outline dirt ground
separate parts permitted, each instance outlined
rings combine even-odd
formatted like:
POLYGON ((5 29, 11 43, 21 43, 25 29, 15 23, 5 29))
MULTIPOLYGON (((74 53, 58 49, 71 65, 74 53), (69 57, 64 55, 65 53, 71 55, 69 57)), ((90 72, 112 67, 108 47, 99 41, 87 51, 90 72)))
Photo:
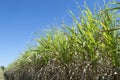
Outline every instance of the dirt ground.
POLYGON ((3 72, 0 68, 0 80, 4 80, 3 73, 3 72))

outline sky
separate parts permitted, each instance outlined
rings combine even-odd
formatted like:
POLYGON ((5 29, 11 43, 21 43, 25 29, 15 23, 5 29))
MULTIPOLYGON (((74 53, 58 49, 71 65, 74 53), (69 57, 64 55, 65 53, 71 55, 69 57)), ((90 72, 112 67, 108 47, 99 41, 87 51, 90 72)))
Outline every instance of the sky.
MULTIPOLYGON (((59 20, 68 22, 70 21, 69 18, 68 10, 72 10, 74 12, 78 11, 77 6, 74 0, 0 0, 0 66, 7 66, 11 63, 16 60, 19 55, 26 49, 28 44, 30 44, 35 37, 35 34, 33 33, 37 32, 41 33, 46 29, 50 28, 54 25, 59 24, 59 20)), ((87 3, 90 8, 93 9, 94 3, 96 1, 102 1, 100 0, 86 0, 87 3)), ((80 6, 84 6, 83 5, 84 0, 76 0, 79 4, 80 6)))

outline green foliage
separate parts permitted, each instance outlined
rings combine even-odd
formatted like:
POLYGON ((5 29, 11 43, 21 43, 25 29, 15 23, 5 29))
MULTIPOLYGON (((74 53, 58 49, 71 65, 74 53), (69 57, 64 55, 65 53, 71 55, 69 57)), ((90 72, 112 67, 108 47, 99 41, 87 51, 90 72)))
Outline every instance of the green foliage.
POLYGON ((4 66, 0 66, 0 69, 4 70, 6 68, 4 66))
MULTIPOLYGON (((119 32, 120 26, 119 22, 120 22, 118 14, 119 14, 119 5, 116 7, 108 7, 116 4, 120 4, 116 1, 115 4, 111 4, 105 5, 105 8, 96 13, 91 12, 91 10, 87 7, 83 10, 80 9, 80 15, 78 20, 74 15, 71 10, 70 13, 72 15, 73 21, 73 25, 72 23, 70 27, 64 23, 63 22, 62 26, 65 30, 60 29, 50 30, 46 32, 45 36, 41 36, 40 38, 36 40, 38 42, 38 46, 33 47, 27 50, 18 60, 14 63, 12 65, 7 71, 8 71, 12 70, 15 76, 21 75, 23 78, 22 74, 25 74, 33 80, 41 79, 44 80, 54 80, 52 79, 61 80, 83 80, 83 78, 87 80, 96 80, 100 79, 101 80, 105 80, 105 77, 108 78, 115 80, 114 74, 116 71, 117 75, 119 75, 120 67, 120 38, 119 32), (13 70, 11 69, 16 68, 13 70)), ((26 80, 29 78, 25 78, 23 79, 17 77, 17 80, 26 80)))

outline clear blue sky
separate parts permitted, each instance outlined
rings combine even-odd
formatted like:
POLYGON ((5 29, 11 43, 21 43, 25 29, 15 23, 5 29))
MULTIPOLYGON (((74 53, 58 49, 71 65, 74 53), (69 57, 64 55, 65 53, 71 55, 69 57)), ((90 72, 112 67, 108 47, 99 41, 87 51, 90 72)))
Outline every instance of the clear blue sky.
MULTIPOLYGON (((26 47, 28 42, 33 39, 34 35, 33 33, 36 32, 41 32, 45 29, 47 29, 47 25, 52 25, 57 23, 57 20, 55 19, 59 19, 62 21, 63 18, 66 22, 68 19, 68 15, 69 17, 67 10, 70 10, 77 11, 77 7, 74 1, 75 0, 0 0, 0 65, 2 65, 6 66, 12 62, 18 57, 21 52, 23 52, 26 47)), ((93 9, 94 1, 98 1, 96 0, 86 0, 88 4, 93 9)), ((83 1, 85 0, 77 0, 81 7, 83 5, 83 1)), ((97 0, 100 1, 102 0, 97 0)))

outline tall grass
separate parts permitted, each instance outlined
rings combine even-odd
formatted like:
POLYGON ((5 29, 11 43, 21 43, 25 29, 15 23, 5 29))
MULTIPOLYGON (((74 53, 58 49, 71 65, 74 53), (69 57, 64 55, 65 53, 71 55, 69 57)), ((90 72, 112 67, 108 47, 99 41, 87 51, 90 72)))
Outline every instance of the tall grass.
POLYGON ((91 11, 86 5, 85 9, 80 11, 80 15, 78 20, 74 15, 71 10, 70 12, 71 14, 73 19, 73 23, 70 27, 64 23, 63 22, 62 26, 64 30, 60 29, 50 30, 46 32, 45 36, 42 36, 36 40, 38 42, 38 46, 35 46, 29 49, 22 54, 16 61, 7 68, 5 74, 9 73, 8 76, 13 73, 13 76, 14 80, 120 80, 120 50, 120 40, 119 31, 120 27, 119 20, 119 7, 118 2, 115 2, 115 4, 106 4, 104 8, 100 10, 96 13, 91 12, 91 11), (108 7, 112 5, 116 5, 118 7, 108 7))

